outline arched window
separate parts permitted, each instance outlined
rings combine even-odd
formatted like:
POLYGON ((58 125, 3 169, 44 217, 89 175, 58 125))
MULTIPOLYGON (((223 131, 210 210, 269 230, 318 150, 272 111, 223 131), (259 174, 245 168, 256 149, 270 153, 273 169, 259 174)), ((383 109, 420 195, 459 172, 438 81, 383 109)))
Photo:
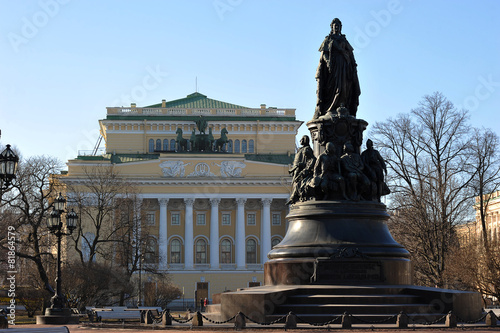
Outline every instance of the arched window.
POLYGON ((163 151, 168 151, 169 142, 168 139, 164 139, 163 142, 163 151))
POLYGON ((148 150, 150 153, 154 152, 154 140, 152 139, 149 140, 148 150))
POLYGON ((171 139, 170 142, 170 151, 175 151, 176 149, 176 143, 175 139, 171 139))
POLYGON ((257 245, 255 240, 253 239, 248 239, 246 243, 246 263, 249 264, 256 264, 257 262, 257 245))
POLYGON ((181 263, 181 244, 180 240, 176 239, 174 239, 171 241, 170 248, 170 263, 181 263))
POLYGON ((272 248, 273 248, 281 242, 282 241, 278 238, 276 237, 272 239, 272 248))
MULTIPOLYGON (((94 234, 90 232, 86 232, 81 239, 82 245, 82 252, 85 263, 90 261, 91 247, 95 239, 95 235, 94 234)), ((95 261, 96 260, 95 255, 95 253, 91 261, 95 261)))
POLYGON ((159 139, 156 140, 156 145, 155 150, 157 151, 161 151, 161 140, 159 139))
POLYGON ((247 142, 246 140, 242 140, 241 145, 241 152, 243 153, 247 153, 247 142))
POLYGON ((250 153, 254 153, 255 151, 254 145, 254 141, 252 138, 250 141, 249 139, 248 146, 248 152, 250 153))
POLYGON ((195 263, 198 264, 206 264, 207 262, 207 245, 205 240, 203 239, 199 239, 196 243, 196 258, 195 263))
POLYGON ((153 237, 149 237, 146 242, 146 246, 144 256, 144 262, 147 263, 154 263, 157 261, 158 247, 157 240, 153 237))
POLYGON ((233 142, 234 141, 230 140, 225 144, 226 146, 226 152, 231 153, 233 153, 233 142))
POLYGON ((221 263, 224 264, 228 264, 232 263, 232 244, 230 240, 228 239, 223 239, 221 242, 221 263))
POLYGON ((240 153, 240 142, 238 139, 234 141, 234 153, 240 153))

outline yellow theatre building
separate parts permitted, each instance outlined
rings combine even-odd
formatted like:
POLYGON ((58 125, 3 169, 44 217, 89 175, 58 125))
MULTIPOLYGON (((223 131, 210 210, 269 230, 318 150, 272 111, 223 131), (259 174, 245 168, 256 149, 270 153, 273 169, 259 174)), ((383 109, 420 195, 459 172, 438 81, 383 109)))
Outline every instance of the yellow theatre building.
POLYGON ((183 98, 143 107, 133 104, 129 107, 107 107, 106 118, 99 120, 101 135, 105 143, 104 155, 86 156, 82 154, 67 163, 68 171, 59 177, 62 183, 70 184, 85 181, 85 169, 93 166, 112 165, 120 177, 124 177, 138 189, 140 200, 147 202, 147 211, 140 214, 154 243, 159 269, 169 273, 173 283, 184 289, 184 302, 193 301, 204 294, 210 299, 214 293, 263 284, 263 265, 271 248, 281 241, 286 231, 287 200, 291 190, 291 180, 288 171, 296 150, 295 137, 302 122, 295 119, 295 109, 267 107, 263 104, 256 108, 247 107, 215 100, 197 92, 183 98))

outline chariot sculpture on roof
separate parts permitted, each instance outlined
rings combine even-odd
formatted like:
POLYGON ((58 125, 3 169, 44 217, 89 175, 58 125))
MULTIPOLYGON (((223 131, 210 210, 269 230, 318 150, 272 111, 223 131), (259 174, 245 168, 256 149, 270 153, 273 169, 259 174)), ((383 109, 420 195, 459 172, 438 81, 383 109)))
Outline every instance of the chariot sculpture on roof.
POLYGON ((225 152, 225 146, 229 141, 227 137, 228 132, 226 128, 222 128, 220 138, 215 139, 212 132, 213 127, 209 127, 208 122, 202 115, 195 122, 197 130, 200 132, 197 134, 194 128, 189 139, 190 145, 188 148, 188 140, 183 137, 183 132, 181 128, 178 128, 176 132, 177 136, 176 142, 177 144, 177 152, 225 152), (208 134, 206 134, 206 130, 208 127, 208 134))

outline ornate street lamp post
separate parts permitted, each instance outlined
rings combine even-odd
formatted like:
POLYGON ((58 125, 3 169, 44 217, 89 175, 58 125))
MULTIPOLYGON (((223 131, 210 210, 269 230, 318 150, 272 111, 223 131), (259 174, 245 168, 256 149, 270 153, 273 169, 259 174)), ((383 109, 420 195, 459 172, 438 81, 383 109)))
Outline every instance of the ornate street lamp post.
POLYGON ((53 210, 47 220, 47 224, 49 231, 57 237, 57 267, 56 288, 55 294, 51 299, 51 307, 46 310, 46 315, 53 315, 57 314, 64 315, 65 305, 65 298, 61 291, 61 242, 62 236, 70 235, 76 227, 78 216, 73 209, 69 212, 65 211, 66 200, 60 192, 59 194, 55 199, 53 203, 53 210), (61 217, 63 213, 66 213, 66 226, 64 227, 61 217))
POLYGON ((6 191, 11 184, 12 180, 16 178, 15 173, 16 173, 19 160, 19 157, 12 151, 11 147, 8 143, 5 150, 0 154, 0 196, 6 191))

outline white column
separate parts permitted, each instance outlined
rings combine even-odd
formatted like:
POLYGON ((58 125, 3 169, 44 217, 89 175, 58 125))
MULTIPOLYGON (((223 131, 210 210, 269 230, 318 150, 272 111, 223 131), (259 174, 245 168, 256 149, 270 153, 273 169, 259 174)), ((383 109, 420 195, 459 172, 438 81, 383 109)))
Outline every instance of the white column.
POLYGON ((261 259, 262 257, 261 264, 265 263, 267 260, 267 255, 271 250, 271 217, 270 208, 272 200, 271 198, 262 198, 263 212, 263 218, 261 228, 261 259))
POLYGON ((219 204, 221 200, 220 198, 213 198, 209 200, 211 204, 210 229, 210 266, 212 270, 219 269, 219 204))
POLYGON ((243 198, 236 199, 237 203, 237 215, 235 227, 235 251, 236 265, 237 269, 245 269, 246 263, 246 258, 245 254, 246 250, 245 234, 245 205, 247 199, 243 198))
POLYGON ((166 270, 168 261, 168 245, 167 222, 167 209, 168 199, 161 198, 163 199, 159 199, 160 210, 159 225, 159 268, 162 270, 166 270))
POLYGON ((185 224, 184 247, 184 251, 185 269, 192 269, 193 267, 194 250, 193 237, 193 205, 195 199, 191 198, 186 198, 188 199, 184 199, 185 205, 185 224))

